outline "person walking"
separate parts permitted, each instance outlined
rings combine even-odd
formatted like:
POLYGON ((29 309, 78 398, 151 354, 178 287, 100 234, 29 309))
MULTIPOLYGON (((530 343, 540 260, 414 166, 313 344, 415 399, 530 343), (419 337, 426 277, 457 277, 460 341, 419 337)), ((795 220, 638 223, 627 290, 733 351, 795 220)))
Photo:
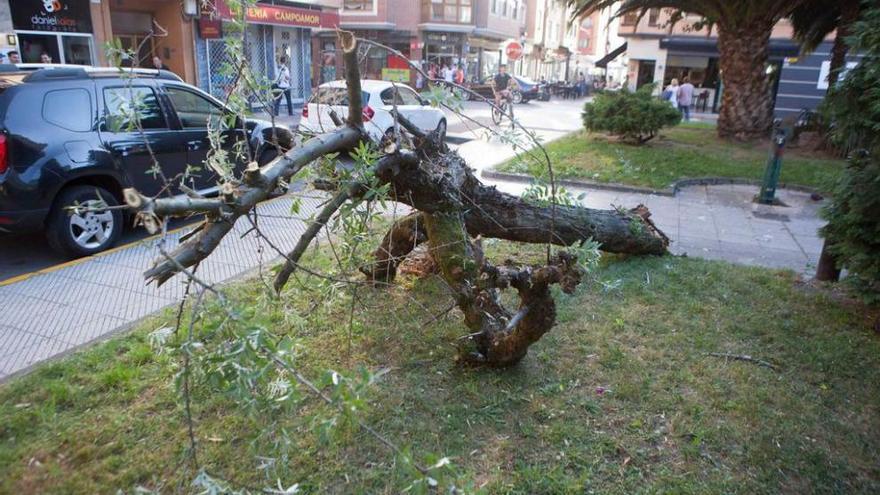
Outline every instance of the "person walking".
POLYGON ((453 83, 454 81, 454 76, 455 72, 450 66, 446 65, 444 65, 442 72, 445 82, 449 83, 453 83))
POLYGON ((679 82, 677 78, 673 78, 671 81, 669 86, 665 89, 664 94, 666 97, 667 101, 669 101, 673 108, 678 109, 678 92, 680 87, 679 82))
POLYGON ((690 107, 693 101, 694 87, 690 82, 689 77, 685 77, 682 84, 679 87, 677 91, 677 101, 679 110, 681 111, 686 122, 690 120, 690 107))
POLYGON ((459 64, 455 72, 454 77, 454 82, 458 85, 463 85, 465 80, 465 73, 462 65, 460 64, 459 64))
POLYGON ((278 117, 280 110, 281 96, 285 97, 289 116, 293 116, 292 107, 291 96, 290 92, 291 78, 290 72, 288 66, 288 60, 286 56, 281 56, 278 63, 279 67, 278 74, 275 81, 272 86, 274 98, 274 115, 278 117))

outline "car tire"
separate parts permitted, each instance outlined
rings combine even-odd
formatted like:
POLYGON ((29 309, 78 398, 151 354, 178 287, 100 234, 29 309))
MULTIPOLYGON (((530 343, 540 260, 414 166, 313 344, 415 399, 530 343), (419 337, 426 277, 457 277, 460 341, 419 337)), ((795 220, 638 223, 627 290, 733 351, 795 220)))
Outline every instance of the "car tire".
POLYGON ((519 91, 512 91, 511 94, 511 99, 512 103, 517 104, 523 103, 523 94, 519 91))
POLYGON ((59 194, 49 215, 46 234, 51 248, 62 255, 69 257, 78 257, 91 255, 105 250, 114 245, 121 235, 123 224, 123 216, 120 209, 111 209, 100 211, 84 211, 78 213, 68 208, 78 205, 87 205, 101 200, 110 207, 119 206, 118 200, 108 191, 98 186, 83 185, 66 188, 59 194))
POLYGON ((471 97, 471 93, 469 91, 461 90, 459 91, 460 99, 465 102, 470 101, 471 97))
POLYGON ((257 163, 261 167, 275 159, 278 155, 278 151, 275 146, 269 146, 261 152, 257 163))

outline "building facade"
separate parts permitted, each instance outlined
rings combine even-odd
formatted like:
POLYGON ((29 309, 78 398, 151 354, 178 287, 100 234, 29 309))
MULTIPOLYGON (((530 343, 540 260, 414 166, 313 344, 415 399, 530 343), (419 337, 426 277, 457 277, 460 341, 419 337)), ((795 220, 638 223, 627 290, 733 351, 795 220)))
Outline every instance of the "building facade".
MULTIPOLYGON (((224 0, 213 1, 216 10, 202 10, 200 0, 59 0, 48 2, 41 0, 0 0, 0 53, 19 52, 23 63, 40 63, 46 55, 54 63, 106 66, 111 64, 105 46, 110 42, 132 54, 119 62, 125 67, 153 67, 153 57, 158 57, 165 68, 174 72, 187 82, 198 86, 220 98, 224 98, 230 86, 226 40, 233 35, 228 28, 232 13, 224 0)), ((246 56, 254 71, 269 85, 278 72, 280 60, 285 57, 292 76, 293 104, 301 103, 309 95, 311 86, 311 42, 313 30, 328 30, 337 27, 342 0, 300 0, 296 2, 270 0, 254 4, 246 10, 247 32, 246 56)))
MULTIPOLYGON (((376 41, 401 53, 404 57, 428 67, 461 66, 468 81, 480 80, 495 72, 499 64, 507 61, 505 47, 509 42, 521 40, 525 24, 526 0, 344 0, 340 13, 340 27, 354 32, 357 36, 376 41)), ((334 31, 320 32, 312 41, 313 63, 313 85, 340 78, 341 60, 334 31)), ((416 84, 416 74, 403 59, 382 48, 372 47, 365 51, 365 77, 377 79, 395 79, 416 84)))
MULTIPOLYGON (((664 9, 651 9, 641 18, 635 14, 624 16, 621 20, 620 34, 627 40, 628 65, 626 79, 626 86, 632 90, 652 83, 658 93, 674 79, 681 80, 687 76, 696 87, 696 110, 718 112, 724 81, 718 63, 717 30, 704 28, 697 31, 690 26, 701 17, 692 15, 673 25, 669 24, 670 12, 664 9)), ((820 74, 823 61, 827 65, 830 61, 830 39, 808 57, 799 59, 799 47, 792 37, 792 29, 788 20, 781 20, 773 29, 770 40, 767 72, 772 78, 772 91, 777 116, 783 117, 798 113, 802 108, 813 109, 824 97, 827 82, 823 87, 820 74)))

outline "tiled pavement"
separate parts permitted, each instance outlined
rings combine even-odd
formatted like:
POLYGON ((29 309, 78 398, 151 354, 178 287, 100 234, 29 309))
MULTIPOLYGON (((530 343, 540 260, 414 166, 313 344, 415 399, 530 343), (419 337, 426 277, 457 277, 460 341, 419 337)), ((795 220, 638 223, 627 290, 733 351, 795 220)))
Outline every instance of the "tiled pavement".
MULTIPOLYGON (((146 241, 39 274, 0 288, 0 297, 5 303, 4 320, 0 327, 0 381, 35 364, 126 328, 140 319, 179 300, 184 290, 182 277, 176 277, 159 288, 144 285, 142 273, 157 255, 157 248, 146 241)), ((608 209, 611 205, 632 206, 642 202, 651 209, 655 222, 673 241, 671 248, 674 253, 776 268, 786 268, 805 273, 812 271, 822 247, 816 232, 823 222, 816 217, 819 206, 803 193, 780 191, 779 196, 788 207, 754 205, 751 200, 757 188, 749 186, 720 185, 685 188, 673 197, 591 190, 587 191, 586 206, 608 209)), ((244 235, 251 225, 244 218, 199 269, 199 275, 211 283, 232 279, 256 268, 259 243, 254 234, 244 235)), ((259 205, 260 220, 273 243, 286 247, 293 246, 304 228, 303 222, 289 215, 290 198, 284 197, 259 205)), ((550 102, 544 107, 535 106, 534 113, 553 126, 538 133, 546 142, 580 126, 578 107, 571 111, 550 102)), ((496 142, 474 140, 458 148, 468 163, 480 170, 509 158, 513 152, 506 146, 496 142)), ((520 183, 494 182, 501 189, 513 193, 520 193, 525 186, 520 183)), ((321 200, 317 197, 304 198, 303 215, 307 215, 321 200)), ((262 255, 266 264, 274 260, 271 250, 265 248, 262 255)), ((182 232, 170 235, 169 250, 182 232)), ((524 120, 538 118, 517 110, 524 120)), ((578 188, 568 188, 577 194, 578 188)))
MULTIPOLYGON (((145 285, 142 273, 159 254, 155 241, 146 241, 94 257, 79 263, 35 276, 0 288, 0 297, 4 302, 4 320, 0 328, 0 380, 45 359, 63 353, 128 326, 134 322, 180 300, 184 290, 183 276, 176 276, 159 288, 145 285)), ((208 260, 199 267, 199 276, 210 283, 224 281, 246 273, 256 267, 260 242, 254 232, 244 236, 251 226, 246 219, 239 222, 208 260)), ((290 216, 290 198, 284 197, 259 205, 258 216, 263 231, 275 245, 293 246, 304 229, 304 221, 290 216)), ((317 197, 304 198, 303 211, 309 211, 322 201, 317 197)), ((189 229, 185 228, 168 236, 168 249, 173 249, 179 237, 189 229)), ((263 246, 263 262, 270 262, 276 258, 268 247, 263 246)))

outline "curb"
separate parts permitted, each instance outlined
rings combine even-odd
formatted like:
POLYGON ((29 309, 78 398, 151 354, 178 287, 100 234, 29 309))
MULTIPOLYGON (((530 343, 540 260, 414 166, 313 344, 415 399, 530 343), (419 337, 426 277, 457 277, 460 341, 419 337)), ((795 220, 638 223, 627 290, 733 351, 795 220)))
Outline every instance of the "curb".
MULTIPOLYGON (((555 182, 559 184, 571 187, 576 187, 643 194, 648 194, 671 197, 675 197, 679 190, 686 187, 701 185, 720 185, 727 184, 760 186, 762 182, 754 179, 711 177, 703 177, 701 178, 683 178, 672 183, 670 187, 662 189, 658 189, 614 183, 603 183, 586 180, 560 179, 555 182)), ((532 175, 502 172, 491 170, 484 170, 481 175, 486 178, 504 180, 522 183, 532 183, 535 179, 532 175)), ((795 184, 779 183, 776 189, 786 189, 811 194, 818 194, 824 196, 829 196, 814 188, 795 184)))

